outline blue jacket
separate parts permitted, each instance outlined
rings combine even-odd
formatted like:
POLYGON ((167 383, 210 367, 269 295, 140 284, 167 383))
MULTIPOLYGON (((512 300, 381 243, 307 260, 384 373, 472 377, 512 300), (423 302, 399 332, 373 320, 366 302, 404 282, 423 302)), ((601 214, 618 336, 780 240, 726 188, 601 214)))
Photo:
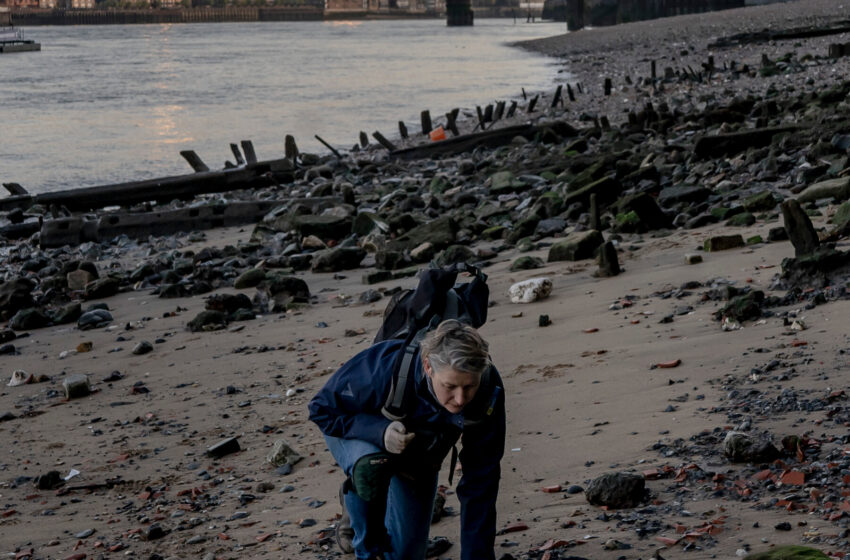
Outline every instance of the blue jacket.
MULTIPOLYGON (((505 438, 505 417, 504 394, 498 372, 491 367, 489 387, 483 387, 464 411, 492 408, 492 413, 476 422, 464 421, 464 414, 452 414, 436 403, 428 387, 420 360, 417 353, 415 379, 416 397, 410 406, 405 422, 415 433, 417 426, 440 432, 456 439, 462 435, 462 449, 459 456, 464 473, 456 489, 461 505, 461 560, 493 560, 496 525, 496 502, 500 477, 500 461, 503 455, 505 438)), ((390 340, 372 346, 353 357, 334 374, 309 404, 310 419, 317 424, 324 434, 335 437, 367 441, 384 450, 383 434, 390 421, 380 413, 390 389, 397 355, 403 350, 404 341, 390 340)))

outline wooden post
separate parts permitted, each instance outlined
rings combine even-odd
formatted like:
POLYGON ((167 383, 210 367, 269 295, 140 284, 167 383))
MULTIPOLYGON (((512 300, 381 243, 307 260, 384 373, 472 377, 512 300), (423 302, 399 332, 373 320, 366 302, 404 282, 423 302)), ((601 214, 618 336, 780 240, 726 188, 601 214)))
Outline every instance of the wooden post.
POLYGON ((285 135, 285 157, 293 161, 297 158, 299 153, 294 137, 291 135, 285 135))
POLYGON ((562 85, 558 85, 555 92, 553 99, 550 106, 551 108, 555 108, 561 101, 562 91, 562 85))
POLYGON ((589 200, 590 210, 590 229, 599 231, 601 227, 597 197, 596 193, 592 193, 589 200))
POLYGON ((398 121, 399 131, 400 135, 403 139, 407 139, 408 137, 408 131, 406 126, 404 122, 402 121, 398 121))
POLYGON ((363 131, 362 130, 359 134, 359 138, 360 144, 363 148, 367 147, 369 143, 368 135, 363 131))
POLYGON ((231 142, 230 147, 232 152, 236 160, 237 165, 244 165, 246 164, 245 160, 242 155, 237 144, 231 142))
POLYGON ((316 139, 331 151, 336 157, 341 159, 343 157, 342 156, 339 151, 338 151, 332 146, 318 135, 314 135, 316 139))
POLYGON ((421 126, 422 134, 425 135, 429 134, 432 130, 432 123, 429 109, 422 111, 420 116, 421 118, 421 126))
POLYGON ((651 62, 651 78, 653 81, 657 79, 656 65, 656 61, 654 60, 652 61, 651 62))
POLYGON ((478 121, 478 125, 483 131, 485 128, 485 124, 484 115, 482 110, 480 106, 476 106, 476 110, 478 121))
POLYGON ((504 114, 506 104, 505 101, 499 101, 496 105, 493 117, 494 121, 501 120, 504 114))
POLYGON ((813 253, 820 245, 819 237, 813 227, 811 220, 796 199, 789 199, 781 202, 781 209, 784 220, 784 226, 791 242, 795 249, 795 256, 799 258, 813 253))
POLYGON ((612 88, 612 82, 610 78, 605 78, 604 85, 604 95, 606 96, 610 96, 612 88))
POLYGON ((394 145, 382 135, 379 131, 372 132, 372 135, 383 147, 392 152, 396 150, 396 146, 394 145))
POLYGON ((245 155, 245 158, 248 164, 254 164, 258 161, 252 142, 249 140, 242 140, 241 143, 242 150, 245 155))
POLYGON ((489 104, 485 107, 484 112, 484 121, 487 122, 492 122, 493 120, 493 112, 494 108, 493 104, 489 104))
POLYGON ((602 129, 605 130, 610 130, 611 127, 608 117, 604 115, 600 117, 600 124, 602 129))
POLYGON ((456 108, 446 114, 447 123, 446 126, 452 133, 455 137, 459 135, 459 131, 456 124, 456 120, 460 109, 456 108))
POLYGON ((507 112, 506 116, 507 120, 514 116, 515 113, 518 106, 517 100, 513 100, 507 112))
POLYGON ((21 196, 29 194, 27 190, 18 183, 3 183, 4 188, 13 196, 21 196))
POLYGON ((527 110, 527 114, 533 112, 536 104, 539 98, 539 95, 536 95, 529 103, 527 110))
POLYGON ((191 150, 180 151, 180 155, 188 162, 195 172, 207 172, 211 170, 196 153, 195 151, 191 150))
POLYGON ((572 88, 570 84, 567 84, 567 90, 568 96, 571 102, 575 102, 575 95, 572 88))
POLYGON ((527 100, 527 95, 525 90, 523 89, 525 88, 521 88, 523 97, 523 100, 527 100))

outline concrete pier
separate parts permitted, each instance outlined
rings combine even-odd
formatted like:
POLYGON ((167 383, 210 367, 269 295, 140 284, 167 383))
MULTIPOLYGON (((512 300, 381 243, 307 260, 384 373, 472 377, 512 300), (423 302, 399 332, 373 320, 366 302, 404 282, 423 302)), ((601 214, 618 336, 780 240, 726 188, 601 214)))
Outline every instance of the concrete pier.
POLYGON ((473 26, 473 15, 471 0, 446 0, 447 26, 473 26))

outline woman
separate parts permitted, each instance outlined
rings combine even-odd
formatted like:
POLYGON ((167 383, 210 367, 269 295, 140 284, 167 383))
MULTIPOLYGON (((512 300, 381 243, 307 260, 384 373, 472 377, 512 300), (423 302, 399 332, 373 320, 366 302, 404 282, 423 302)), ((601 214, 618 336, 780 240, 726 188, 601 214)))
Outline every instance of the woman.
POLYGON ((337 540, 346 552, 354 551, 358 560, 424 560, 440 465, 461 436, 463 475, 456 490, 461 504, 461 560, 493 560, 496 519, 495 509, 505 437, 504 397, 501 380, 489 357, 488 346, 475 329, 456 320, 446 320, 424 336, 416 359, 413 385, 404 420, 388 419, 381 411, 392 384, 394 368, 405 341, 393 340, 378 343, 356 355, 336 372, 309 404, 310 416, 324 434, 330 452, 348 477, 341 491, 345 511, 337 529, 337 540))

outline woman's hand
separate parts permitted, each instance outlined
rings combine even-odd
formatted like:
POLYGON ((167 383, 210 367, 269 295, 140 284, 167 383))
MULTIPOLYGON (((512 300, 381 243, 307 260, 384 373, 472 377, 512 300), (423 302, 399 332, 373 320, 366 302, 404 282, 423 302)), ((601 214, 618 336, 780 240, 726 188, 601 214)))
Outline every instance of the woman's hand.
POLYGON ((415 437, 415 433, 408 433, 403 423, 394 420, 385 430, 383 439, 385 448, 389 453, 396 454, 402 453, 409 443, 415 437))

